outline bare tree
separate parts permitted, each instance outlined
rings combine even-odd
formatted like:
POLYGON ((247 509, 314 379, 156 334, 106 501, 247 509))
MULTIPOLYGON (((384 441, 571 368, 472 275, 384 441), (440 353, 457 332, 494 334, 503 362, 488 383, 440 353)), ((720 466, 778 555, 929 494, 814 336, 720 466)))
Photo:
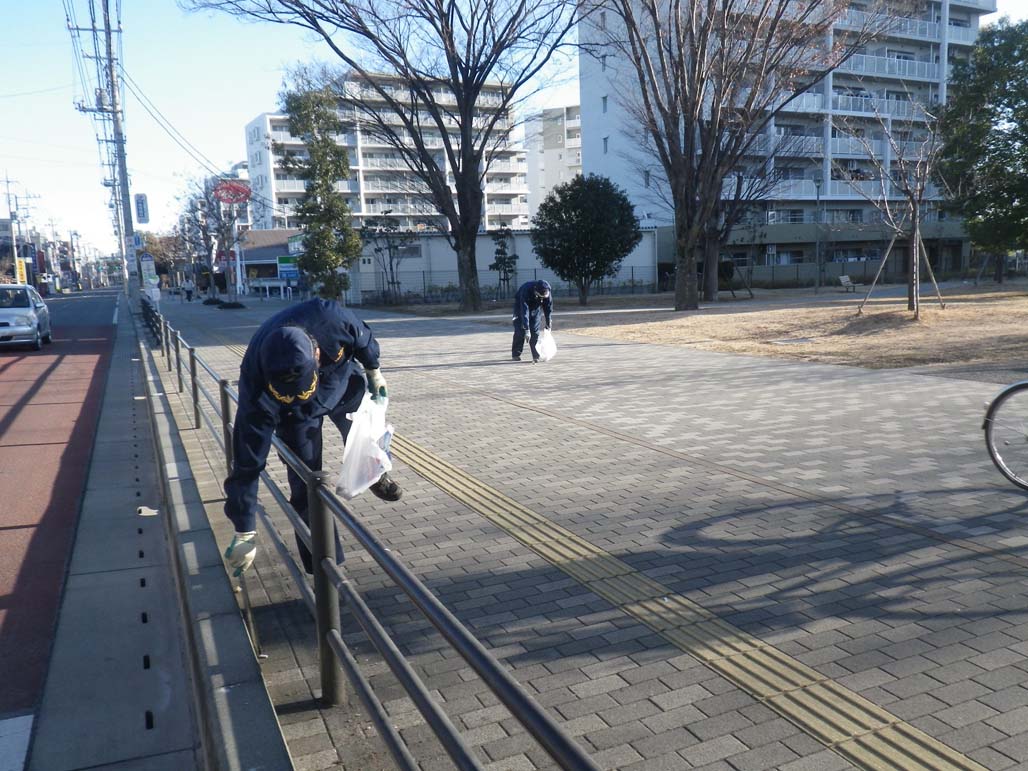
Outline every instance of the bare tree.
MULTIPOLYGON (((889 23, 878 8, 848 16, 848 0, 608 0, 595 0, 595 9, 580 31, 585 50, 596 56, 611 55, 613 73, 626 79, 618 85, 621 94, 631 94, 631 118, 647 135, 666 178, 674 216, 677 272, 674 304, 678 310, 698 308, 696 271, 697 257, 714 242, 725 223, 739 217, 748 197, 737 181, 733 198, 741 208, 725 208, 726 180, 755 170, 747 168, 777 115, 799 100, 889 23), (835 35, 836 23, 847 20, 846 33, 835 35)), ((716 273, 709 277, 716 291, 716 273)))
MULTIPOLYGON (((236 250, 240 233, 238 227, 239 213, 235 204, 224 204, 215 198, 214 190, 222 179, 218 177, 190 180, 182 197, 183 208, 174 234, 179 242, 183 251, 200 259, 210 275, 208 295, 212 299, 217 297, 218 292, 214 278, 215 261, 219 254, 228 256, 231 251, 236 250)), ((234 276, 226 275, 226 288, 232 300, 236 299, 234 276)))
MULTIPOLYGON (((387 302, 399 304, 402 296, 400 290, 401 283, 398 274, 401 263, 419 250, 411 248, 417 241, 417 235, 408 231, 401 231, 398 222, 387 216, 377 218, 367 218, 359 232, 360 239, 365 248, 370 247, 374 259, 385 277, 387 285, 386 296, 387 302)), ((391 211, 387 210, 383 214, 390 215, 391 211)))
POLYGON ((915 99, 908 88, 906 92, 915 121, 899 121, 883 115, 876 108, 874 123, 881 130, 870 136, 865 126, 852 119, 835 118, 837 129, 861 147, 872 170, 869 180, 836 162, 833 163, 833 176, 850 182, 851 187, 877 210, 890 237, 890 241, 871 286, 856 313, 861 314, 897 242, 905 237, 908 242, 908 307, 916 321, 920 314, 920 265, 923 260, 941 307, 945 307, 928 258, 922 235, 922 226, 932 199, 937 195, 931 184, 938 178, 937 170, 942 148, 936 115, 915 99))
POLYGON ((456 252, 464 309, 481 308, 475 248, 482 217, 484 179, 495 152, 506 143, 509 117, 555 52, 565 45, 581 11, 577 0, 498 1, 490 0, 184 0, 189 7, 221 10, 234 15, 298 26, 316 33, 346 67, 346 80, 331 80, 363 119, 385 139, 426 187, 436 210, 447 220, 449 241, 456 252))

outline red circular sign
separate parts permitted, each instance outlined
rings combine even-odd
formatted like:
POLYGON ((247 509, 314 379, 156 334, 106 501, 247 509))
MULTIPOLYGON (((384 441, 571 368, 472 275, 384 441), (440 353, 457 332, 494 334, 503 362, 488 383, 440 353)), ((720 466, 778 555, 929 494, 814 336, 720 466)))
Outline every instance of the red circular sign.
POLYGON ((238 204, 246 202, 251 196, 251 192, 249 186, 242 182, 232 181, 222 181, 215 186, 212 192, 213 197, 220 202, 230 204, 238 204))

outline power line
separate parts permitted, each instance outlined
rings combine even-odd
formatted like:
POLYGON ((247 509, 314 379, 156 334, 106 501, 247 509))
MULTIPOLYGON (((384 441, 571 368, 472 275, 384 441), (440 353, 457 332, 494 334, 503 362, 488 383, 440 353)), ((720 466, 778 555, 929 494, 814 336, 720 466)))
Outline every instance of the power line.
POLYGON ((74 82, 64 85, 50 88, 6 94, 0 94, 0 99, 14 98, 58 91, 66 89, 75 86, 74 82))
MULTIPOLYGON (((224 172, 217 168, 217 164, 204 154, 180 132, 176 129, 172 123, 143 92, 139 85, 122 66, 120 70, 123 76, 122 81, 139 102, 144 109, 165 132, 192 158, 213 176, 220 177, 224 172)), ((275 201, 260 194, 254 195, 251 186, 251 193, 253 198, 270 207, 275 211, 279 206, 275 201)))

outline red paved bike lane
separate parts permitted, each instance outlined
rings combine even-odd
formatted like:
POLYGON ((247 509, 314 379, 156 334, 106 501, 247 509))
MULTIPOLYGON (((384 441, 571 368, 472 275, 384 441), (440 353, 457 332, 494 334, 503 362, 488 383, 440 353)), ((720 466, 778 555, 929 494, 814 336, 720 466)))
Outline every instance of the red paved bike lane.
POLYGON ((54 344, 39 351, 0 350, 0 685, 0 718, 34 709, 42 689, 68 560, 77 522, 114 341, 113 325, 54 327, 54 344))

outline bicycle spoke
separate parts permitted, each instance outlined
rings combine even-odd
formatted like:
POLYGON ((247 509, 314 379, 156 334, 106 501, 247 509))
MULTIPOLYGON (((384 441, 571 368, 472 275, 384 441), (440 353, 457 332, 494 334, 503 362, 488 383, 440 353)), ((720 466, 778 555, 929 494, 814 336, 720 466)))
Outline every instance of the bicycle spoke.
POLYGON ((986 419, 986 441, 990 456, 997 467, 1010 481, 1024 489, 1028 489, 1028 383, 1022 383, 1011 387, 1000 394, 992 403, 986 419))

